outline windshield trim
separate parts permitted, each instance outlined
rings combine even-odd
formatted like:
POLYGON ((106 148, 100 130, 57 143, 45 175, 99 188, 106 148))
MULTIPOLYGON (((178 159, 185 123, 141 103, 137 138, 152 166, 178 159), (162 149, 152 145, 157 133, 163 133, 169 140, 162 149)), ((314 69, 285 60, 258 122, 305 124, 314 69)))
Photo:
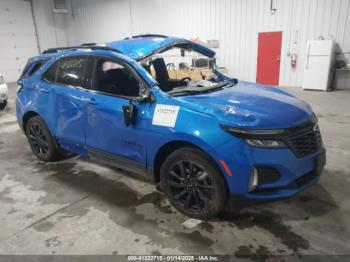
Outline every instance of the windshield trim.
POLYGON ((135 59, 137 62, 141 62, 146 59, 158 53, 161 53, 166 51, 174 47, 182 48, 188 50, 192 50, 200 54, 209 58, 214 58, 216 54, 213 50, 210 49, 193 42, 187 40, 181 39, 179 39, 169 44, 159 48, 149 53, 139 57, 135 59), (180 45, 185 45, 183 46, 180 45))
POLYGON ((227 88, 233 86, 234 84, 229 81, 224 80, 217 83, 217 84, 207 88, 202 88, 196 89, 190 88, 192 89, 187 89, 179 90, 174 92, 170 91, 166 93, 172 96, 178 96, 189 95, 200 94, 209 93, 217 91, 222 90, 226 87, 227 88))

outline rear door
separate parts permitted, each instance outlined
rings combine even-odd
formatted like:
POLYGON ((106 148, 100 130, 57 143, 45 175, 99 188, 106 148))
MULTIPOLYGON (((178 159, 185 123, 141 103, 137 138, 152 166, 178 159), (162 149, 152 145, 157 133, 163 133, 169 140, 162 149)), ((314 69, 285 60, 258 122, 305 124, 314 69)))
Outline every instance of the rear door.
POLYGON ((55 79, 45 74, 43 80, 49 83, 55 92, 54 110, 53 115, 55 115, 55 123, 56 135, 62 147, 70 151, 85 155, 86 151, 85 146, 85 131, 87 123, 87 108, 86 97, 90 95, 89 88, 87 81, 86 74, 89 69, 89 63, 90 57, 86 55, 84 56, 71 56, 62 58, 53 65, 51 69, 52 71, 56 70, 55 79))

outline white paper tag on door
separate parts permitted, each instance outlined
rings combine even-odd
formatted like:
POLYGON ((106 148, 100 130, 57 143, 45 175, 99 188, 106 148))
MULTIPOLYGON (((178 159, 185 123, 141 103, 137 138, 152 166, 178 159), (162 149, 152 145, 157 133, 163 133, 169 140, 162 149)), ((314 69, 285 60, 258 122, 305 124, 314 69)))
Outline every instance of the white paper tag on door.
POLYGON ((179 106, 166 105, 162 104, 157 104, 155 110, 153 117, 152 124, 155 125, 169 127, 174 127, 176 123, 178 112, 180 108, 179 106))

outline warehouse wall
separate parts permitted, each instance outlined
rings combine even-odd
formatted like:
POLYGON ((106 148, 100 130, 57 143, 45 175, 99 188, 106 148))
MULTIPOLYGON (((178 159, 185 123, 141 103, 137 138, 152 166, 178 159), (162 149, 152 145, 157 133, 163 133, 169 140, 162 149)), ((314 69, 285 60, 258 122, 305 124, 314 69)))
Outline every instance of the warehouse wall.
POLYGON ((62 46, 66 46, 69 44, 67 32, 68 27, 67 24, 67 14, 55 14, 53 11, 53 2, 50 0, 31 0, 32 3, 34 16, 37 30, 39 43, 39 47, 40 51, 42 51, 52 47, 62 46))
MULTIPOLYGON (((227 67, 232 75, 244 80, 255 81, 256 75, 257 42, 258 32, 277 31, 283 31, 281 62, 280 84, 284 86, 301 86, 306 49, 306 41, 318 36, 333 37, 339 45, 338 50, 340 56, 344 55, 350 61, 350 0, 274 0, 274 7, 278 10, 273 15, 270 11, 270 0, 128 0, 73 0, 74 16, 66 15, 66 36, 62 36, 62 42, 66 41, 70 44, 78 44, 84 42, 108 41, 122 38, 129 35, 144 33, 156 33, 193 38, 198 37, 202 40, 213 39, 220 39, 220 48, 216 51, 219 63, 227 67), (289 52, 295 52, 298 56, 297 70, 291 70, 289 52)), ((337 88, 350 87, 350 74, 340 73, 337 80, 337 88)))
POLYGON ((34 54, 38 54, 37 40, 33 17, 31 11, 31 7, 28 1, 1 0, 0 3, 0 74, 2 74, 7 82, 13 82, 17 80, 22 70, 26 63, 28 58, 34 54))

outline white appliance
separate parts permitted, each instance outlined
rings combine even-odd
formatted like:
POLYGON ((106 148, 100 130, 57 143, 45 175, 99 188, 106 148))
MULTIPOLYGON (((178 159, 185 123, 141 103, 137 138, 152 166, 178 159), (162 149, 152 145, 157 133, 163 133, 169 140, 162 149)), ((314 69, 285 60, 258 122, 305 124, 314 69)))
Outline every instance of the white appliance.
POLYGON ((303 80, 303 89, 321 90, 326 91, 330 88, 332 71, 331 70, 332 65, 334 56, 334 49, 335 45, 334 40, 310 40, 307 44, 306 62, 305 64, 303 80))

